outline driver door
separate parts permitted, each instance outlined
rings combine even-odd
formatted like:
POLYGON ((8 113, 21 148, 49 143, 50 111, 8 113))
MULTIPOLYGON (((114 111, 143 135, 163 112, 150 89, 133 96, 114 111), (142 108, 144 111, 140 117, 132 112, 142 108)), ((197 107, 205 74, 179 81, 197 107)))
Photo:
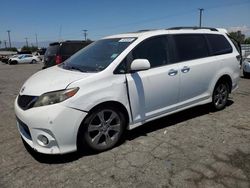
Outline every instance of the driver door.
POLYGON ((137 59, 146 59, 150 62, 151 68, 147 70, 131 73, 126 74, 127 79, 129 96, 132 114, 134 123, 142 121, 158 116, 167 112, 175 108, 178 102, 179 98, 179 87, 180 81, 178 64, 171 64, 171 58, 168 54, 167 36, 159 36, 152 38, 148 39, 139 44, 130 54, 132 56, 132 60, 137 59))

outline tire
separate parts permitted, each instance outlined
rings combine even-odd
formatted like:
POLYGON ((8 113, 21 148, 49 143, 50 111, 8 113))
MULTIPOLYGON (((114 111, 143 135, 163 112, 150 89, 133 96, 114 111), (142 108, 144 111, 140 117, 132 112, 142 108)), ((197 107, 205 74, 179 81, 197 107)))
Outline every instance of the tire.
POLYGON ((18 64, 18 62, 16 61, 11 61, 10 60, 9 65, 15 64, 18 64))
POLYGON ((243 75, 245 78, 249 78, 250 77, 250 73, 246 72, 243 70, 243 75))
POLYGON ((31 62, 31 64, 33 64, 37 62, 34 58, 31 62))
POLYGON ((218 111, 224 109, 227 103, 228 98, 229 94, 229 84, 225 81, 219 81, 216 85, 213 92, 212 102, 212 106, 215 111, 218 111))
POLYGON ((124 114, 117 108, 104 105, 106 106, 100 106, 95 109, 87 116, 79 130, 78 135, 78 144, 80 150, 83 150, 87 147, 95 151, 101 152, 112 148, 120 142, 123 135, 126 123, 126 120, 124 114))

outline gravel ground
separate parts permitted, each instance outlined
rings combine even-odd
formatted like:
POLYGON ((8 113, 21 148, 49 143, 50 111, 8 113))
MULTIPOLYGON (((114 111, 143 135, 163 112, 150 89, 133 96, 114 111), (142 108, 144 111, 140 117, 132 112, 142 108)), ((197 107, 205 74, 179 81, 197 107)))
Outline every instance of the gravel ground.
POLYGON ((41 69, 41 64, 14 65, 10 66, 0 62, 0 187, 97 187, 139 187, 143 188, 164 187, 211 187, 215 188, 226 187, 250 187, 250 79, 241 78, 239 89, 231 97, 225 110, 218 112, 211 112, 208 105, 196 107, 152 122, 126 133, 124 143, 111 150, 97 154, 87 151, 83 153, 74 153, 65 155, 49 156, 36 154, 24 146, 17 131, 13 106, 14 100, 23 82, 31 75, 41 69))

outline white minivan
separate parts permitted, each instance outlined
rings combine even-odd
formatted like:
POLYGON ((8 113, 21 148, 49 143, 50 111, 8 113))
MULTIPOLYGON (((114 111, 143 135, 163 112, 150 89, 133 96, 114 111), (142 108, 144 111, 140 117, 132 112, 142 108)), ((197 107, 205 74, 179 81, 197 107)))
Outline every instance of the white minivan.
POLYGON ((15 101, 15 112, 19 131, 24 141, 38 152, 49 154, 68 153, 87 147, 97 151, 102 151, 112 148, 120 141, 125 129, 132 129, 152 120, 189 108, 207 103, 211 103, 216 110, 221 110, 226 106, 228 95, 237 88, 240 74, 240 56, 237 48, 224 31, 212 28, 171 28, 173 29, 144 31, 122 34, 107 37, 97 41, 83 49, 61 64, 38 72, 29 78, 24 84, 15 101))

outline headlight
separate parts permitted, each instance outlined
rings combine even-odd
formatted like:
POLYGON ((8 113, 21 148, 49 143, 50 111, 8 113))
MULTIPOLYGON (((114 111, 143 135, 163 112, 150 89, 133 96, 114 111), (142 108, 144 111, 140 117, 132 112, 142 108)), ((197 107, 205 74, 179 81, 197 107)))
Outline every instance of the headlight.
POLYGON ((80 88, 73 88, 69 89, 58 91, 46 93, 40 96, 35 103, 33 107, 37 107, 42 106, 54 104, 61 102, 75 95, 79 89, 80 88))

